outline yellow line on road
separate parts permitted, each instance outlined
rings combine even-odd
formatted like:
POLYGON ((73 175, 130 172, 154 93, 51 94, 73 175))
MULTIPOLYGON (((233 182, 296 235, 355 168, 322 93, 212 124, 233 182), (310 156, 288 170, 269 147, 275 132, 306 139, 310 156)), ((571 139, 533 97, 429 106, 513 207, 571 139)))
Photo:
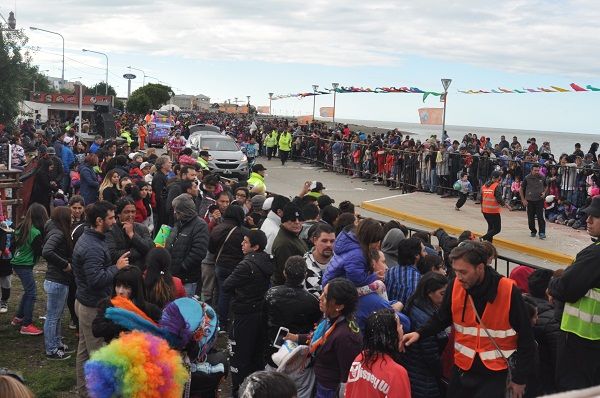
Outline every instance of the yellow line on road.
MULTIPOLYGON (((424 227, 433 229, 442 228, 450 234, 458 235, 464 231, 464 228, 457 227, 452 225, 402 212, 369 202, 362 202, 360 207, 366 210, 404 221, 420 225, 424 227)), ((575 258, 565 254, 513 241, 499 237, 494 237, 494 245, 498 247, 538 257, 556 263, 570 265, 575 258)), ((484 234, 478 233, 479 237, 484 234)))

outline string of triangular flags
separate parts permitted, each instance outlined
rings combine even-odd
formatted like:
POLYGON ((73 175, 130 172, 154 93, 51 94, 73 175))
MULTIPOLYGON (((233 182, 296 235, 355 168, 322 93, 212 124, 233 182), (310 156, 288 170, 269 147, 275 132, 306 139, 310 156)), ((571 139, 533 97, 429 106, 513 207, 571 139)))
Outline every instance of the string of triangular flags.
POLYGON ((389 93, 422 94, 424 101, 429 95, 440 96, 444 93, 422 90, 416 87, 377 87, 373 89, 371 88, 349 86, 347 87, 342 86, 335 89, 331 88, 332 89, 327 88, 322 90, 317 90, 313 92, 306 92, 277 95, 273 96, 271 100, 275 100, 289 98, 302 98, 323 95, 329 95, 333 93, 341 94, 354 93, 372 93, 376 94, 389 93))
POLYGON ((568 92, 577 92, 600 91, 600 88, 595 87, 591 85, 587 85, 584 87, 574 83, 569 84, 570 89, 552 85, 548 88, 543 87, 533 88, 512 89, 508 89, 499 87, 497 89, 485 90, 480 89, 476 90, 471 89, 469 90, 458 90, 459 93, 468 94, 502 94, 515 93, 519 94, 534 93, 545 93, 568 92))

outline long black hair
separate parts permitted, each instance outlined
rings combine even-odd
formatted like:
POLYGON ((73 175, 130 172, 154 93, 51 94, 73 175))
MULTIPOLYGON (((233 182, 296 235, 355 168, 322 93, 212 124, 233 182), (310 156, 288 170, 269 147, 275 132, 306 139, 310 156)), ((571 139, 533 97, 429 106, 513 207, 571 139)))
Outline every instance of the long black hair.
POLYGON ((351 318, 358 304, 358 294, 355 285, 347 279, 343 278, 336 278, 327 283, 328 291, 326 297, 328 302, 331 300, 335 300, 335 304, 344 305, 344 307, 341 311, 341 314, 347 318, 351 318))
POLYGON ((414 292, 407 301, 404 311, 408 315, 414 305, 421 306, 427 303, 432 304, 428 294, 436 291, 448 285, 448 280, 446 276, 435 272, 430 271, 423 275, 419 281, 414 292))
POLYGON ((32 203, 28 209, 23 220, 19 224, 17 228, 15 246, 18 248, 24 246, 28 240, 32 227, 34 227, 39 230, 43 235, 44 231, 44 227, 49 218, 45 207, 38 203, 32 203))
POLYGON ((387 354, 395 360, 399 357, 399 337, 397 327, 398 318, 395 312, 391 309, 383 308, 371 314, 366 321, 363 338, 363 362, 366 368, 370 368, 373 363, 381 356, 387 354))
POLYGON ((171 267, 171 257, 168 251, 163 248, 153 248, 146 254, 146 272, 144 282, 147 300, 162 309, 170 302, 175 299, 175 287, 170 269, 171 267))

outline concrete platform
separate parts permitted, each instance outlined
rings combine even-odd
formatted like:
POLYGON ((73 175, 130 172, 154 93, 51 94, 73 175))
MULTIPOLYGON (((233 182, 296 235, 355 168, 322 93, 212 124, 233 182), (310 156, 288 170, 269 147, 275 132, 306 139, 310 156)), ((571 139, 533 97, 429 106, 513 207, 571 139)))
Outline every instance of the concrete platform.
MULTIPOLYGON (((430 230, 442 227, 452 234, 458 234, 467 228, 480 236, 486 232, 487 225, 481 214, 479 205, 469 200, 459 213, 454 209, 455 199, 443 199, 438 195, 419 192, 407 194, 381 186, 296 162, 290 162, 283 168, 278 158, 271 161, 262 158, 258 161, 267 167, 266 185, 268 190, 291 196, 297 195, 306 180, 316 180, 322 182, 326 188, 326 193, 338 202, 348 200, 361 207, 360 211, 361 215, 386 221, 390 219, 399 219, 409 226, 430 230)), ((578 231, 565 226, 547 223, 547 239, 531 238, 527 223, 526 213, 522 211, 511 212, 502 210, 502 232, 494 238, 495 245, 503 255, 552 269, 561 268, 569 264, 579 251, 591 243, 589 236, 586 231, 578 231)))

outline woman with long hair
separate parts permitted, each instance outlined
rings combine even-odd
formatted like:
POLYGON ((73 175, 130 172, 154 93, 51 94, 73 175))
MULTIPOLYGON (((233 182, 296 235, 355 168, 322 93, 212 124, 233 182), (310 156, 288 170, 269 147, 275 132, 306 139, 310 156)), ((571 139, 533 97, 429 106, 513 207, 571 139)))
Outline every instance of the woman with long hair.
POLYGON ((136 210, 135 221, 144 225, 148 228, 149 232, 152 233, 154 227, 153 222, 153 217, 151 205, 151 198, 152 190, 150 184, 142 180, 135 183, 130 184, 125 187, 125 192, 134 202, 136 210))
POLYGON ((329 264, 323 276, 323 286, 329 281, 337 277, 346 277, 358 287, 367 285, 375 281, 378 277, 373 273, 371 253, 371 250, 379 250, 384 236, 383 228, 381 223, 371 218, 366 218, 361 221, 356 228, 350 226, 346 227, 337 238, 334 244, 334 255, 329 264))
MULTIPOLYGON (((441 354, 445 347, 449 337, 443 332, 438 335, 420 339, 417 343, 407 347, 404 364, 410 377, 413 398, 442 397, 443 393, 440 388, 440 381, 442 374, 441 354)), ((427 272, 420 280, 414 293, 408 300, 404 311, 409 316, 414 330, 421 328, 431 317, 441 305, 448 282, 446 276, 433 272, 427 272)))
POLYGON ((362 337, 353 317, 358 301, 358 293, 353 283, 343 278, 337 278, 332 280, 326 285, 320 298, 319 307, 324 316, 323 320, 319 323, 311 335, 299 335, 288 333, 285 339, 308 345, 312 360, 316 381, 316 398, 336 398, 346 382, 348 372, 355 357, 359 354, 362 343, 362 337))
POLYGON ((399 345, 403 334, 402 324, 398 316, 392 309, 382 309, 371 314, 367 320, 363 338, 363 350, 355 359, 350 369, 345 394, 345 398, 368 398, 375 397, 382 398, 386 397, 393 398, 411 398, 410 382, 407 371, 400 363, 399 345), (375 378, 379 383, 373 384, 371 377, 375 378))
POLYGON ((144 285, 146 293, 146 300, 162 309, 170 302, 177 298, 186 297, 186 292, 180 279, 172 275, 170 270, 171 266, 171 257, 167 249, 161 248, 153 248, 147 253, 145 261, 146 265, 146 269, 144 277, 144 285))
POLYGON ((120 177, 118 173, 115 169, 111 169, 113 170, 108 171, 99 187, 99 195, 100 200, 104 200, 109 202, 114 205, 121 196, 121 192, 119 188, 119 181, 120 177))
POLYGON ((46 317, 44 325, 44 339, 47 358, 53 360, 69 359, 68 347, 62 343, 61 326, 61 319, 67 299, 70 285, 74 279, 71 267, 73 244, 71 236, 71 209, 67 207, 55 207, 52 212, 50 220, 45 224, 45 241, 42 251, 42 255, 47 261, 47 269, 44 284, 44 290, 47 296, 46 317))
POLYGON ((33 203, 27 211, 24 218, 16 229, 15 252, 11 264, 22 284, 24 292, 21 299, 17 312, 11 323, 13 326, 20 326, 20 333, 26 335, 39 335, 44 332, 33 324, 33 309, 36 299, 36 285, 33 273, 33 269, 42 253, 43 237, 44 226, 48 220, 48 215, 45 207, 37 203, 33 203))
POLYGON ((102 337, 107 343, 118 337, 121 332, 132 330, 127 327, 116 323, 106 317, 106 311, 110 306, 124 311, 119 314, 126 318, 128 313, 133 312, 156 326, 161 317, 162 313, 161 309, 146 300, 145 296, 142 273, 137 266, 129 265, 117 271, 114 277, 112 293, 110 297, 100 301, 98 308, 98 313, 92 324, 92 332, 94 336, 98 338, 102 337))

